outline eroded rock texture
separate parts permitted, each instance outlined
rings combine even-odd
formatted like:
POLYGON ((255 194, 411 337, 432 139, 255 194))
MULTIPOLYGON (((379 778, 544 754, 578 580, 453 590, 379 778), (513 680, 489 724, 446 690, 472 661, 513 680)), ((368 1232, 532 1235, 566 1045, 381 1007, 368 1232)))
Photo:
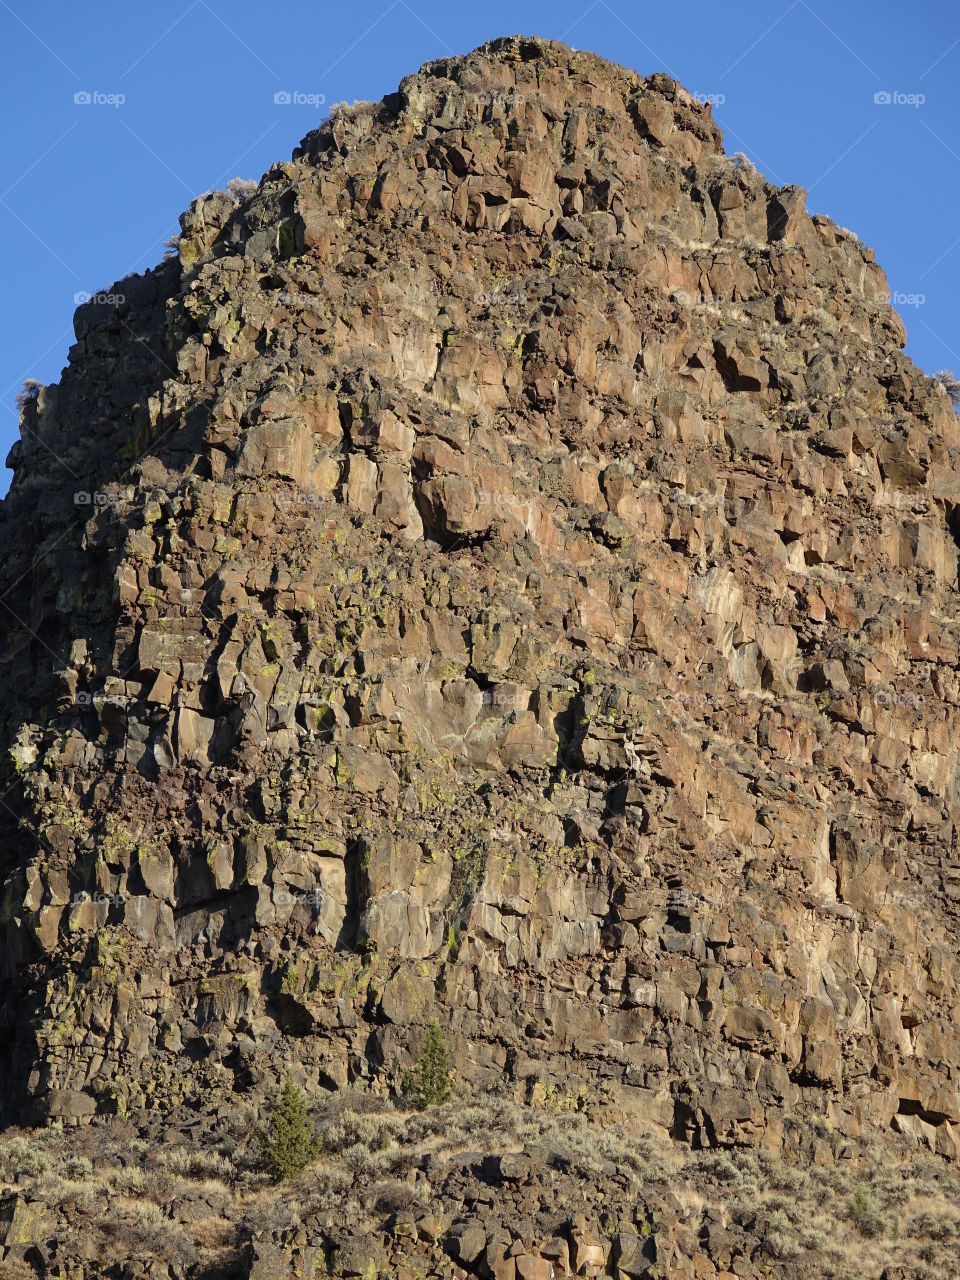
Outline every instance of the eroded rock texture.
POLYGON ((548 1091, 698 1146, 798 1147, 813 1115, 833 1142, 894 1131, 949 1158, 958 1155, 958 550, 960 424, 945 392, 902 355, 904 333, 871 250, 724 150, 709 112, 666 76, 643 77, 559 45, 515 38, 427 66, 382 103, 339 111, 249 193, 203 196, 183 215, 179 257, 115 287, 124 302, 81 306, 68 369, 25 408, 0 530, 3 613, 2 1054, 4 1119, 172 1113, 179 1104, 271 1089, 283 1062, 325 1089, 356 1081, 389 1095, 431 1019, 442 1023, 461 1080, 523 1099, 548 1091))

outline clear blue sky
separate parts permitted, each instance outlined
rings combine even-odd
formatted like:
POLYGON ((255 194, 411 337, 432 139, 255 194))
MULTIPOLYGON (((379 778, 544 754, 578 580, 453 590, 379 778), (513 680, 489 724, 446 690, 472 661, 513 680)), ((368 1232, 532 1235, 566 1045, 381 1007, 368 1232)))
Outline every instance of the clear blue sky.
MULTIPOLYGON (((26 376, 56 381, 71 343, 75 293, 101 289, 156 262, 189 199, 238 175, 255 178, 290 151, 335 101, 380 98, 425 61, 449 52, 464 52, 494 36, 520 32, 565 40, 647 73, 665 69, 697 94, 714 96, 728 151, 744 151, 772 181, 806 185, 810 212, 825 212, 876 249, 907 325, 910 355, 927 371, 960 367, 960 115, 956 87, 960 70, 960 8, 955 1, 809 0, 649 3, 626 0, 484 0, 354 0, 346 5, 291 0, 272 5, 246 0, 98 0, 82 5, 60 0, 0 0, 0 86, 4 123, 0 145, 0 241, 3 247, 3 340, 0 344, 0 461, 17 435, 15 398, 26 376), (273 96, 282 90, 326 103, 276 104, 273 96), (84 92, 107 100, 75 103, 84 92), (907 100, 876 103, 884 92, 907 100)), ((0 493, 10 474, 0 468, 0 493)))

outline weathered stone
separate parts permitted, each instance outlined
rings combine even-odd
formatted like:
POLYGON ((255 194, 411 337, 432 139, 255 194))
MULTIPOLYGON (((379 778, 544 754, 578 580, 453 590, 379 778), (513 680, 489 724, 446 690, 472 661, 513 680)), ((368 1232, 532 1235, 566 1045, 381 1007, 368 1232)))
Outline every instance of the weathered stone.
POLYGON ((45 1227, 45 1209, 42 1204, 28 1203, 22 1195, 15 1195, 0 1202, 0 1245, 6 1246, 6 1250, 24 1249, 37 1242, 42 1238, 45 1227))
POLYGON ((241 476, 277 476, 298 480, 303 484, 308 481, 312 463, 313 446, 310 428, 300 420, 290 419, 263 423, 248 429, 237 462, 237 474, 241 476))
POLYGON ((443 1242, 446 1253, 467 1267, 480 1257, 487 1244, 486 1233, 480 1225, 474 1222, 461 1222, 453 1225, 446 1233, 443 1242))

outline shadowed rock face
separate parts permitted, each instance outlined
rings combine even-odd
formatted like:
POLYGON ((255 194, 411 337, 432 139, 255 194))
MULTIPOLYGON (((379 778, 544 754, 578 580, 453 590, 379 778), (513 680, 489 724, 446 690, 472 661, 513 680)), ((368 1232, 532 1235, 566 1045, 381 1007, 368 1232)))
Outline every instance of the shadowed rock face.
POLYGON ((258 1096, 292 1060, 308 1084, 393 1090, 430 1020, 440 1020, 461 1079, 524 1099, 546 1089, 698 1146, 800 1147, 810 1115, 828 1119, 826 1143, 891 1131, 949 1157, 958 1155, 958 681, 957 510, 960 503, 960 424, 945 392, 909 362, 883 273, 856 238, 724 152, 710 113, 667 76, 643 77, 557 44, 514 38, 427 66, 381 103, 339 111, 251 192, 202 196, 183 217, 179 256, 78 310, 69 368, 24 409, 12 491, 0 509, 3 789, 0 829, 3 1119, 175 1112, 180 1103, 226 1106, 234 1092, 258 1096))

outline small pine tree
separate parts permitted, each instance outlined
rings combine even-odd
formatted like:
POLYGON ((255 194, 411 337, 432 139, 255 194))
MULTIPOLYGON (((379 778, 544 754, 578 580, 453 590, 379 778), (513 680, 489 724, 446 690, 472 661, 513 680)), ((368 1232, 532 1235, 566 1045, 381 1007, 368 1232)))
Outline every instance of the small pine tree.
POLYGON ((291 1073, 287 1070, 271 1116, 269 1131, 258 1126, 255 1137, 259 1148, 261 1168, 276 1182, 288 1180, 297 1176, 318 1156, 322 1140, 313 1133, 307 1114, 307 1100, 304 1091, 295 1083, 291 1073))
POLYGON ((451 1089, 449 1056, 439 1024, 435 1020, 428 1029, 415 1066, 402 1074, 402 1092, 409 1103, 418 1110, 445 1102, 450 1097, 451 1089))

